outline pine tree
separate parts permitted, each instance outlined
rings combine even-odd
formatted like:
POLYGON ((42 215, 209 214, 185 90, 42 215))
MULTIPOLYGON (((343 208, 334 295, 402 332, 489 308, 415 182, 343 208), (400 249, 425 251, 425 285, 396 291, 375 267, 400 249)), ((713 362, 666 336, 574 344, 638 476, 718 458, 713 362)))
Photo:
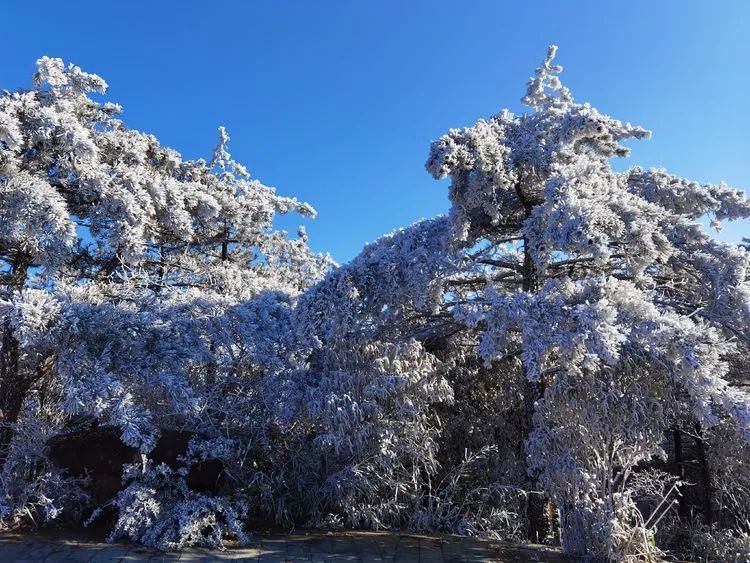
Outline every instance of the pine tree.
POLYGON ((450 177, 452 241, 471 265, 462 276, 463 299, 454 308, 455 315, 482 332, 479 352, 489 365, 515 357, 524 378, 526 450, 530 485, 544 492, 559 512, 563 546, 569 553, 611 557, 650 551, 649 529, 633 501, 628 481, 638 465, 660 455, 663 437, 677 415, 686 411, 705 429, 729 417, 737 434, 750 439, 750 404, 746 395, 727 383, 736 341, 747 340, 750 326, 750 287, 746 281, 750 257, 744 249, 712 239, 697 220, 707 216, 715 223, 750 216, 750 204, 742 192, 722 184, 701 185, 658 169, 633 168, 621 174, 612 170, 610 158, 628 156, 623 140, 648 138, 650 132, 604 115, 589 105, 576 103, 557 77, 563 68, 553 63, 556 47, 550 47, 547 58, 530 81, 523 101, 532 111, 517 117, 506 110, 467 129, 454 129, 432 144, 427 169, 436 179, 450 177))
POLYGON ((28 479, 24 454, 31 445, 12 442, 20 424, 25 436, 28 425, 47 420, 47 436, 75 415, 87 414, 120 429, 123 441, 147 453, 153 447, 162 425, 190 423, 195 427, 216 425, 207 415, 226 402, 219 391, 251 364, 277 361, 250 355, 261 346, 256 332, 250 340, 245 332, 258 316, 271 315, 322 276, 333 262, 310 252, 303 229, 297 239, 273 228, 275 216, 292 212, 314 217, 311 206, 282 196, 251 177, 229 154, 224 127, 212 160, 183 160, 175 150, 161 146, 155 137, 128 128, 120 119, 121 107, 94 99, 108 88, 103 79, 46 56, 38 61, 33 89, 0 95, 0 312, 2 319, 0 350, 0 455, 4 464, 3 491, 7 503, 14 481, 28 479), (15 463, 5 463, 16 450, 15 463), (259 303, 268 309, 259 313, 259 303))

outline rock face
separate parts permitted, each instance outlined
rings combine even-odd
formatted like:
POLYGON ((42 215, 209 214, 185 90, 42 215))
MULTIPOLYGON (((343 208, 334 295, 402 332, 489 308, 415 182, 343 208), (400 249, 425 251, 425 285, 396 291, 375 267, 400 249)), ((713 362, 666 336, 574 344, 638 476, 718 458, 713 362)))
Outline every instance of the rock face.
MULTIPOLYGON (((149 455, 156 465, 164 463, 173 469, 177 469, 183 465, 178 458, 187 452, 190 440, 198 435, 193 432, 182 430, 163 430, 154 449, 149 455)), ((186 482, 190 490, 201 492, 213 492, 225 482, 225 476, 223 464, 219 459, 204 461, 190 466, 186 478, 186 482)))
MULTIPOLYGON (((92 417, 80 417, 72 421, 63 432, 51 438, 47 443, 51 460, 58 466, 67 470, 76 477, 90 476, 90 483, 88 490, 95 504, 102 504, 114 497, 121 488, 123 465, 140 462, 140 455, 138 449, 125 445, 120 438, 120 430, 110 426, 102 426, 92 417)), ((191 431, 165 429, 161 432, 155 448, 148 454, 155 464, 164 463, 176 470, 184 464, 178 459, 187 452, 190 440, 198 435, 191 431)), ((202 492, 213 492, 226 481, 222 462, 218 460, 210 460, 190 466, 186 478, 187 486, 192 490, 202 492)))
POLYGON ((120 440, 120 430, 110 426, 100 426, 94 418, 83 417, 74 420, 66 428, 64 432, 53 437, 48 442, 50 459, 58 466, 68 470, 71 474, 77 477, 89 476, 91 480, 88 489, 94 503, 99 504, 111 499, 120 490, 123 465, 139 461, 139 453, 137 449, 126 445, 120 440))

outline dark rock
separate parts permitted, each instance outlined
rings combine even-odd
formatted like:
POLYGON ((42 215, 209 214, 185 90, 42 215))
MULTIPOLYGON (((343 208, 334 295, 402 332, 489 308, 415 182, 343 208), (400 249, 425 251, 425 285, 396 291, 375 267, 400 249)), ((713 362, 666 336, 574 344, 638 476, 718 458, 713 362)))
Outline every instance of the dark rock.
MULTIPOLYGON (((164 463, 173 469, 177 469, 185 465, 178 459, 187 453, 190 440, 201 436, 196 433, 184 430, 163 430, 160 435, 155 447, 149 455, 155 465, 164 463)), ((199 492, 213 492, 225 482, 226 478, 223 464, 218 458, 197 463, 189 467, 186 482, 189 489, 199 492)))
POLYGON ((120 430, 110 426, 100 426, 93 417, 80 417, 71 422, 62 432, 48 440, 49 456, 55 465, 65 469, 72 475, 78 477, 90 476, 88 491, 95 503, 105 502, 117 494, 121 487, 123 464, 139 462, 139 454, 137 449, 123 443, 120 438, 120 430))
POLYGON ((149 458, 153 461, 154 465, 158 465, 163 463, 176 470, 184 464, 177 459, 187 453, 190 440, 198 435, 193 432, 182 430, 162 430, 154 448, 149 454, 149 458))
MULTIPOLYGON (((90 476, 90 483, 87 489, 95 504, 102 504, 114 497, 122 487, 123 464, 141 462, 138 449, 125 445, 120 438, 120 430, 111 426, 101 426, 94 417, 79 417, 66 426, 62 432, 48 440, 49 455, 53 463, 77 477, 90 476)), ((176 470, 185 465, 179 458, 187 454, 190 440, 200 436, 192 431, 163 429, 149 457, 156 466, 163 463, 176 470)), ((189 489, 200 492, 215 492, 226 480, 223 463, 215 458, 189 466, 186 481, 189 489)))
POLYGON ((190 468, 186 477, 186 481, 189 489, 199 492, 214 492, 226 482, 226 476, 223 463, 217 459, 212 459, 194 465, 190 468))

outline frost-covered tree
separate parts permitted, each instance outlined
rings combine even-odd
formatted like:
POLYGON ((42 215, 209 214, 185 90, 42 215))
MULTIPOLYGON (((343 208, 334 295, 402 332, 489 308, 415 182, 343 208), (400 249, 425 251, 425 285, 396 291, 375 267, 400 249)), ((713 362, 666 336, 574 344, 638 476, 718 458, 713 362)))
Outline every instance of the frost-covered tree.
POLYGON ((221 390, 247 371, 279 363, 281 335, 273 334, 263 345, 255 328, 324 274, 331 260, 311 253, 303 230, 295 240, 272 227, 276 214, 294 212, 313 217, 312 207, 278 194, 255 179, 228 154, 226 131, 221 127, 219 142, 211 160, 183 160, 176 151, 161 146, 155 137, 127 128, 118 116, 122 110, 116 105, 93 98, 108 88, 101 78, 46 56, 38 61, 33 89, 1 94, 0 101, 0 311, 2 322, 0 357, 0 457, 3 461, 6 496, 14 475, 25 475, 27 469, 6 464, 19 421, 42 417, 42 404, 55 404, 51 433, 71 415, 85 413, 121 429, 124 442, 148 453, 164 424, 209 430, 216 426, 216 405, 222 403, 221 390))
POLYGON ((303 228, 295 239, 273 228, 274 217, 290 211, 313 216, 313 209, 256 181, 230 156, 224 128, 211 160, 186 160, 152 136, 126 128, 117 105, 99 102, 105 81, 57 59, 40 58, 33 89, 0 95, 0 524, 15 525, 25 517, 80 516, 88 488, 49 460, 49 439, 90 423, 110 430, 128 447, 120 489, 94 507, 93 519, 109 506, 115 510, 112 537, 124 536, 169 550, 192 544, 220 546, 227 535, 244 540, 248 522, 264 519, 288 526, 402 528, 554 541, 557 535, 568 553, 613 559, 654 558, 689 534, 695 557, 719 557, 748 544, 750 403, 741 386, 747 385, 750 348, 750 256, 746 245, 728 245, 711 238, 700 224, 750 217, 750 203, 739 189, 687 181, 662 170, 613 171, 609 159, 628 155, 623 142, 650 134, 575 102, 561 82, 552 47, 522 99, 531 111, 519 116, 504 111, 467 129, 453 130, 432 144, 427 169, 435 178, 450 178, 451 213, 383 236, 342 267, 310 251, 303 228), (181 454, 167 459, 158 448, 163 436, 182 436, 181 454), (220 468, 207 488, 195 478, 207 465, 220 468), (688 468, 687 453, 694 452, 697 463, 688 468))
POLYGON ((424 480, 436 474, 438 426, 432 421, 430 406, 451 400, 452 395, 440 361, 418 340, 426 329, 434 333, 433 317, 439 312, 442 279, 452 270, 451 256, 446 253, 445 220, 425 221, 371 243, 350 263, 334 271, 302 296, 295 311, 295 326, 299 340, 309 340, 310 353, 306 367, 298 376, 300 391, 294 419, 313 438, 313 449, 304 453, 298 496, 312 495, 310 519, 313 523, 336 523, 347 526, 377 528, 406 526, 417 510, 424 480))
POLYGON ((296 475, 288 475, 285 481, 298 484, 290 495, 294 500, 305 498, 309 523, 361 527, 405 527, 418 530, 518 538, 523 527, 524 491, 518 476, 517 437, 507 429, 507 415, 513 411, 517 381, 501 383, 497 370, 484 368, 477 353, 477 333, 451 312, 463 292, 465 263, 450 245, 450 222, 444 217, 421 221, 371 243, 349 263, 333 271, 300 297, 293 317, 299 341, 310 340, 307 368, 294 379, 302 383, 294 412, 284 430, 295 428, 305 436, 294 464, 296 475))
POLYGON ((633 168, 621 174, 612 170, 609 159, 629 154, 622 141, 649 137, 649 132, 606 116, 587 104, 576 103, 557 75, 563 70, 552 62, 557 48, 551 47, 545 61, 530 81, 523 101, 532 111, 517 117, 506 110, 467 129, 454 129, 433 143, 426 168, 436 179, 450 177, 452 241, 468 263, 462 283, 473 290, 454 306, 456 316, 482 332, 478 350, 488 365, 513 359, 524 378, 526 453, 531 486, 543 491, 558 509, 563 547, 571 553, 613 557, 650 554, 652 530, 635 504, 629 482, 637 466, 661 455, 665 432, 684 414, 705 429, 727 420, 736 434, 750 440, 750 405, 747 395, 728 383, 737 341, 746 341, 750 332, 750 256, 746 250, 712 239, 697 220, 707 216, 718 226, 721 222, 750 216, 750 203, 742 192, 722 184, 701 185, 658 169, 633 168))

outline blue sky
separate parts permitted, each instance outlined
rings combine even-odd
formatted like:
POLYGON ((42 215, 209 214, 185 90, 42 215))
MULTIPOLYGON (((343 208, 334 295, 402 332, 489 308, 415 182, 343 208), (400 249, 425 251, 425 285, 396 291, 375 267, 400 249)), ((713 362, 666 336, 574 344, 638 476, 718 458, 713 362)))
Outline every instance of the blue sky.
MULTIPOLYGON (((506 107, 518 113, 526 81, 543 57, 548 43, 559 44, 558 61, 566 67, 562 78, 576 98, 618 118, 653 129, 653 140, 636 143, 628 163, 669 168, 671 172, 702 181, 720 181, 750 189, 750 2, 601 1, 466 2, 373 0, 347 1, 193 2, 189 1, 63 2, 4 0, 2 10, 0 88, 29 87, 35 59, 43 55, 61 57, 103 77, 110 83, 109 99, 124 105, 126 124, 152 133, 187 157, 210 157, 219 124, 229 129, 232 153, 261 181, 315 205, 320 215, 307 225, 313 249, 330 251, 342 263, 355 255, 363 245, 396 228, 447 211, 447 183, 433 181, 423 169, 430 141, 450 128, 469 125, 506 107)), ((720 237, 734 241, 750 234, 749 223, 730 224, 720 237)), ((301 222, 295 218, 282 224, 291 230, 301 222)))

